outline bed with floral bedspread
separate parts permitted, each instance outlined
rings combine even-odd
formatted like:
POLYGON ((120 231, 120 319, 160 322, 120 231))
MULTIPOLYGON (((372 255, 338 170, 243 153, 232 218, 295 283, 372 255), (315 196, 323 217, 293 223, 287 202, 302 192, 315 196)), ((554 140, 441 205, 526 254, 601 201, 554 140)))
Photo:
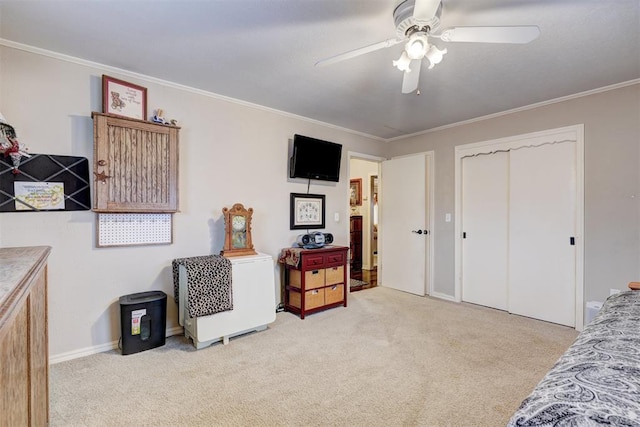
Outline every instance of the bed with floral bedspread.
POLYGON ((524 401, 508 423, 508 427, 523 426, 552 427, 597 426, 640 426, 640 291, 627 291, 610 296, 592 322, 586 326, 572 345, 524 401))

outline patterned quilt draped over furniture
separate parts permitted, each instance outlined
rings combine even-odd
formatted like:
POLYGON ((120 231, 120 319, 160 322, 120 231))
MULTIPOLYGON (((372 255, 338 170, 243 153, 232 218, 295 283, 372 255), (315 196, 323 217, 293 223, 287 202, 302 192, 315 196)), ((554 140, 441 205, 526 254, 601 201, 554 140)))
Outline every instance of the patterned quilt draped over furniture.
POLYGON ((508 427, 523 426, 552 426, 556 427, 591 426, 640 426, 640 291, 627 291, 610 296, 592 322, 588 324, 572 345, 524 401, 508 423, 508 427))
POLYGON ((300 266, 301 255, 300 255, 303 248, 295 247, 289 248, 283 248, 279 257, 278 262, 282 264, 289 265, 295 268, 299 268, 300 266))
POLYGON ((180 258, 172 260, 172 269, 175 300, 178 304, 179 296, 179 271, 181 266, 185 268, 188 308, 190 317, 199 317, 233 309, 232 282, 232 272, 231 263, 227 258, 217 255, 208 255, 186 258, 180 258))

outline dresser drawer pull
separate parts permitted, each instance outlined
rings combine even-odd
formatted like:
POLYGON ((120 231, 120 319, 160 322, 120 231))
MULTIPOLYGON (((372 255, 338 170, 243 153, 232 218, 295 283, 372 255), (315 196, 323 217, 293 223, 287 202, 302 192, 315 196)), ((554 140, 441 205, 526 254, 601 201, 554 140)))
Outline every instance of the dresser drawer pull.
POLYGON ((311 271, 311 274, 315 275, 319 274, 319 270, 315 270, 311 271))

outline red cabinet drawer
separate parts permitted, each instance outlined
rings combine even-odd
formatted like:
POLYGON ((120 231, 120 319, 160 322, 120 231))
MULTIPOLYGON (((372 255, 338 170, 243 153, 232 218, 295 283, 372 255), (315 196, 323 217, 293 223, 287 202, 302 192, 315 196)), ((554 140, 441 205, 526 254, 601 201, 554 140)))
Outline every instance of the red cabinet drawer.
POLYGON ((342 265, 346 263, 346 257, 345 259, 346 252, 344 251, 337 251, 335 252, 330 252, 326 254, 325 253, 326 261, 326 265, 327 267, 331 266, 335 266, 342 265))
POLYGON ((323 266, 324 262, 324 255, 322 254, 315 254, 311 255, 303 255, 302 262, 303 268, 306 269, 310 268, 323 266))

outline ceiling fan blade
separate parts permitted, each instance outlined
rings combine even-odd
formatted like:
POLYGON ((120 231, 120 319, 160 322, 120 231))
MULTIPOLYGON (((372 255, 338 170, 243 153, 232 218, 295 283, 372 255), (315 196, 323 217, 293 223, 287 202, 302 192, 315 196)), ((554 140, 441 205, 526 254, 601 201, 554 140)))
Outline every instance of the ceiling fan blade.
POLYGON ((491 43, 502 43, 525 44, 535 40, 540 34, 540 29, 536 26, 496 26, 494 27, 454 27, 445 30, 437 37, 446 42, 468 42, 491 43))
POLYGON ((415 91, 418 87, 422 60, 417 59, 411 61, 410 68, 411 72, 405 72, 403 77, 402 90, 402 94, 407 94, 415 91))
POLYGON ((393 46, 400 43, 404 41, 403 39, 389 39, 384 41, 383 41, 336 55, 319 61, 315 63, 315 66, 324 66, 332 64, 348 59, 368 53, 381 49, 393 46))
POLYGON ((413 15, 413 17, 419 24, 426 23, 432 19, 436 14, 441 2, 440 0, 415 0, 413 15))

